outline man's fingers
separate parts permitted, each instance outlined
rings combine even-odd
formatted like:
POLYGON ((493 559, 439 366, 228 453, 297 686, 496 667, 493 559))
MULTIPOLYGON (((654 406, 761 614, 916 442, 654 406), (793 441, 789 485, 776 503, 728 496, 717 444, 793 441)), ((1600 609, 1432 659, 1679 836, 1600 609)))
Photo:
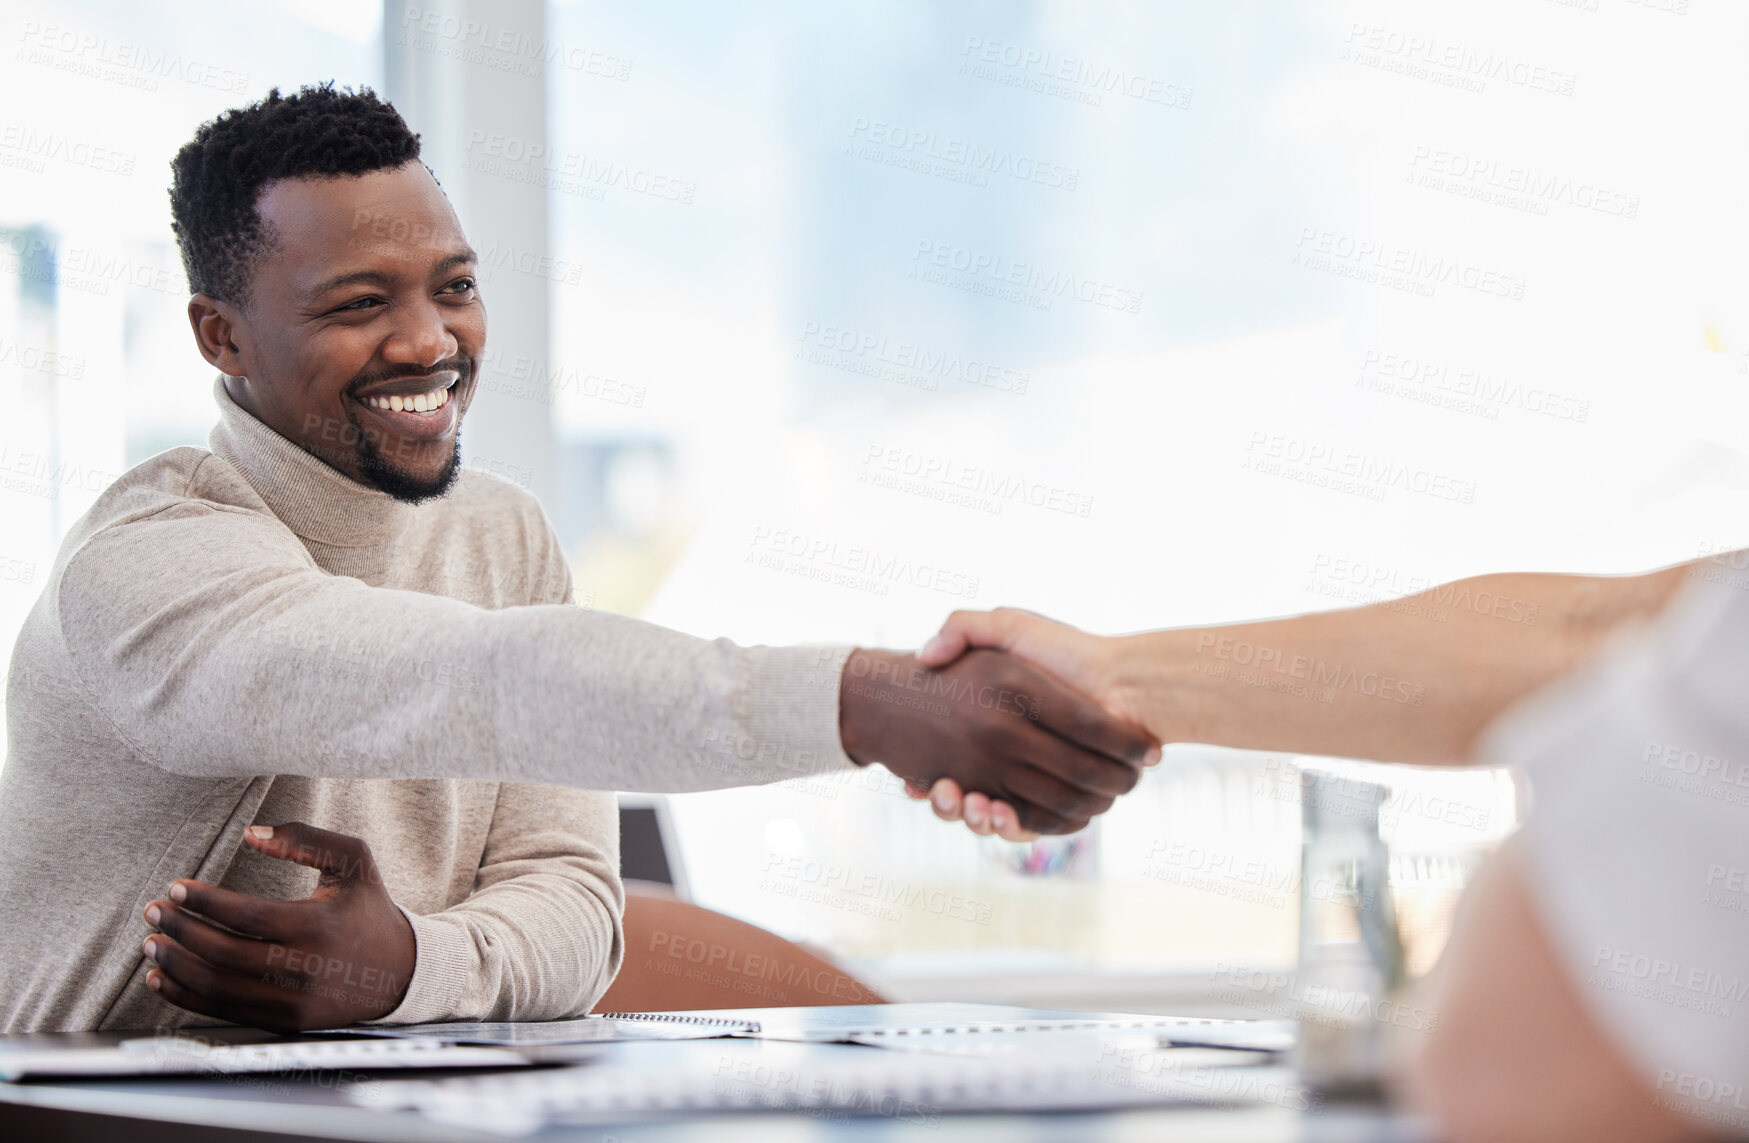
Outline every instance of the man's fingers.
POLYGON ((225 1020, 281 1031, 295 1030, 287 1015, 291 1010, 279 988, 264 981, 260 974, 227 972, 213 966, 166 935, 155 934, 147 938, 142 947, 155 969, 148 974, 147 985, 175 1005, 225 1020))
POLYGON ((301 902, 290 902, 237 892, 194 880, 181 880, 172 884, 168 895, 172 901, 191 911, 238 933, 268 940, 284 941, 296 936, 299 929, 298 912, 301 902))
POLYGON ((1059 818, 1084 822, 1109 808, 1114 798, 1068 784, 1052 774, 1032 765, 1016 764, 1003 774, 1003 781, 1015 809, 1020 811, 1022 824, 1041 832, 1050 832, 1035 824, 1038 815, 1029 813, 1028 809, 1042 809, 1059 818))
POLYGON ((1063 738, 1138 769, 1157 760, 1158 743, 1145 732, 1112 716, 1090 698, 1058 681, 1044 672, 1027 668, 1036 678, 1034 699, 1037 721, 1063 738))
POLYGON ((292 1032, 297 1030, 282 1012, 255 1004, 242 1003, 205 994, 180 983, 160 968, 154 968, 147 974, 146 985, 171 1005, 230 1023, 237 1023, 278 1032, 292 1032))
POLYGON ((215 967, 163 934, 155 934, 145 939, 142 948, 157 969, 188 991, 232 1009, 258 1007, 270 989, 256 975, 225 972, 215 967))
POLYGON ((1068 818, 1038 806, 1029 804, 1021 804, 1015 807, 1022 828, 1035 834, 1059 836, 1075 833, 1087 827, 1089 820, 1085 818, 1068 818))
POLYGON ((324 875, 324 881, 337 880, 370 879, 378 876, 373 856, 367 843, 356 837, 314 827, 297 821, 274 826, 252 825, 245 832, 245 839, 250 846, 265 856, 297 863, 319 869, 324 875))
POLYGON ((1065 785, 1109 800, 1131 791, 1140 779, 1140 769, 1074 742, 1033 727, 1025 742, 1016 746, 1015 756, 1057 779, 1065 785))
POLYGON ((268 945, 264 942, 223 932, 167 900, 151 902, 146 911, 146 919, 161 932, 204 961, 220 969, 259 976, 266 969, 268 945))
POLYGON ((228 1022, 250 1022, 240 1020, 235 1005, 208 997, 177 982, 161 969, 155 968, 148 973, 146 980, 148 986, 166 1001, 180 1008, 228 1022))

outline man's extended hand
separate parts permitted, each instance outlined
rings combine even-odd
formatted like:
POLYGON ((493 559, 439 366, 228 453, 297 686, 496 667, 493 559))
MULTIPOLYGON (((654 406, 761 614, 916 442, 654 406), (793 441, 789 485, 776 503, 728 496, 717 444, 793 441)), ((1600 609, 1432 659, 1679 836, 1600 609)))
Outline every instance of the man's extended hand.
POLYGON ((147 984, 173 1005, 208 1016, 280 1032, 339 1026, 383 1016, 398 1007, 413 974, 416 947, 411 925, 389 897, 368 845, 359 839, 294 822, 273 827, 251 826, 245 833, 246 843, 265 856, 318 868, 322 875, 311 898, 287 901, 240 893, 188 879, 173 883, 166 898, 149 903, 144 917, 159 931, 145 940, 143 949, 156 966, 147 976, 147 984))
MULTIPOLYGON (((1096 701, 1102 708, 1135 727, 1145 726, 1144 705, 1121 673, 1111 640, 1017 608, 998 608, 987 612, 959 611, 952 614, 918 654, 918 661, 929 667, 944 667, 972 648, 988 648, 1007 651, 1048 672, 1096 701)), ((1017 810, 1004 801, 945 777, 928 789, 908 787, 914 797, 929 797, 937 815, 946 821, 963 820, 978 834, 998 834, 1011 841, 1027 840, 1030 835, 1020 822, 1017 810)), ((1148 761, 1159 760, 1155 750, 1148 761)))
POLYGON ((840 728, 845 750, 858 763, 880 762, 917 790, 945 777, 965 788, 987 791, 1013 807, 1020 828, 1054 834, 1075 832, 1134 786, 1155 745, 1144 734, 1110 716, 1095 703, 1013 656, 989 650, 970 651, 940 670, 924 669, 910 653, 857 649, 847 660, 841 680, 840 728))

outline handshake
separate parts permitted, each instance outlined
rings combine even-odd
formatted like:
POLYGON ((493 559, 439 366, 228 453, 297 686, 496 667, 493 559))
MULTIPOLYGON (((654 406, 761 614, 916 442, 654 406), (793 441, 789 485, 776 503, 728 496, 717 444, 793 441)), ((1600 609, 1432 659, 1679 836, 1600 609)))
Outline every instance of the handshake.
POLYGON ((975 832, 1024 841, 1036 835, 1075 833, 1137 784, 1142 768, 1160 760, 1160 740, 1146 729, 1099 638, 1024 611, 1003 608, 989 613, 957 612, 918 654, 856 649, 845 663, 840 688, 840 731, 845 752, 859 764, 879 762, 901 778, 914 798, 930 797, 939 816, 951 820, 963 817, 975 832))

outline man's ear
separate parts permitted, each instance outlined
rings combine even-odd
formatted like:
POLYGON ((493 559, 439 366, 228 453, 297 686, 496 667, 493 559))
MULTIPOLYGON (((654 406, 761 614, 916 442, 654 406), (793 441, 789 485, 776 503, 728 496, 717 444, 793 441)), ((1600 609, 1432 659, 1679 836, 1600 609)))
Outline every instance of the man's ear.
POLYGON ((227 376, 247 376, 247 370, 243 364, 243 351, 239 346, 237 312, 235 306, 202 293, 196 293, 189 299, 187 312, 198 350, 205 359, 227 376))

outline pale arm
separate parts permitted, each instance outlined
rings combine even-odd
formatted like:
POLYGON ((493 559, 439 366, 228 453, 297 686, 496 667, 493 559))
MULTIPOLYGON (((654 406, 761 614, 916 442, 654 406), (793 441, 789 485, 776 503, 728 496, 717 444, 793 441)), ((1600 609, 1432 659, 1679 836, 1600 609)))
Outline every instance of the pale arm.
POLYGON ((1480 873, 1466 892, 1455 932, 1423 1003, 1441 1015, 1435 1033, 1402 1032, 1400 1093, 1434 1117, 1452 1143, 1508 1143, 1519 1140, 1547 1143, 1672 1143, 1713 1137, 1660 1102, 1655 1092, 1598 1025, 1545 932, 1520 871, 1514 847, 1508 846, 1480 873))
POLYGON ((1655 616, 1696 565, 1681 565, 1643 575, 1618 577, 1516 574, 1478 576, 1387 603, 1244 624, 1100 637, 1016 609, 956 613, 920 656, 927 664, 949 661, 967 646, 1001 647, 1030 660, 1166 743, 1185 742, 1422 764, 1457 765, 1469 762, 1481 730, 1506 708, 1576 666, 1626 625, 1655 616))

